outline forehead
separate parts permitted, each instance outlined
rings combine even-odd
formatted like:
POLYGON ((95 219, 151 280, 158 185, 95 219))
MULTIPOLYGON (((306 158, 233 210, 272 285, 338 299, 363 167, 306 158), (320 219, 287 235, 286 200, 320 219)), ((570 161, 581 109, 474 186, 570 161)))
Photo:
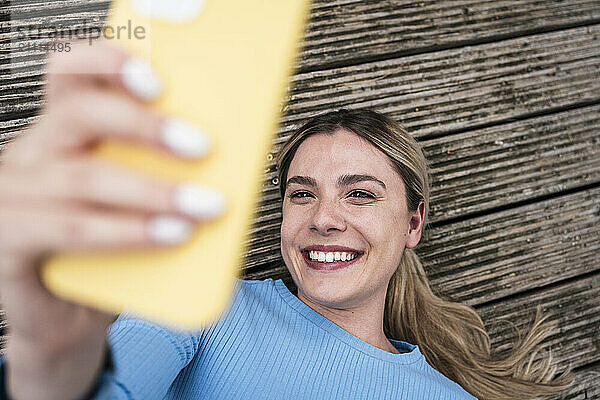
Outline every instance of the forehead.
POLYGON ((331 134, 318 134, 311 136, 302 142, 294 156, 288 172, 288 177, 295 175, 303 175, 322 179, 324 175, 336 179, 343 174, 352 174, 365 173, 389 180, 401 180, 387 156, 369 142, 354 133, 344 129, 340 129, 331 134))

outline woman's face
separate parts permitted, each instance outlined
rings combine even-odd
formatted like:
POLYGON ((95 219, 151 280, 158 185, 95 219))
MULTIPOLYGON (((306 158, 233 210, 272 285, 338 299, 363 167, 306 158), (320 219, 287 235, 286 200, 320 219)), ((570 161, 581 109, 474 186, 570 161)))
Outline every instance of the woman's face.
POLYGON ((414 213, 408 213, 403 180, 393 168, 386 155, 368 142, 352 132, 340 129, 332 134, 317 134, 306 139, 299 147, 289 167, 285 197, 283 204, 283 222, 281 228, 281 250, 284 261, 300 291, 299 295, 324 306, 336 308, 357 307, 371 300, 385 298, 388 283, 400 261, 404 247, 415 247, 421 237, 422 207, 414 213))

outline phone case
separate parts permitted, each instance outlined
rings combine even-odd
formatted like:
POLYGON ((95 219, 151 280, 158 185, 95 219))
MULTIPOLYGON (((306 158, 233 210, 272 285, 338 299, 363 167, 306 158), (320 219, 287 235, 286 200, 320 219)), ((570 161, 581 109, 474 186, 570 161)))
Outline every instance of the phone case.
POLYGON ((166 90, 154 105, 164 112, 195 124, 209 135, 212 145, 210 155, 198 161, 182 160, 137 146, 114 142, 102 142, 95 151, 98 156, 173 182, 195 182, 219 190, 227 198, 227 209, 224 215, 213 221, 199 225, 192 239, 184 244, 147 250, 108 252, 75 252, 52 255, 43 266, 42 277, 49 288, 60 296, 110 312, 127 312, 155 322, 187 329, 197 329, 217 317, 229 303, 243 256, 245 236, 250 226, 267 155, 275 133, 283 96, 293 65, 308 13, 309 0, 180 0, 176 2, 155 0, 115 0, 105 30, 115 38, 110 41, 149 61, 161 77, 166 90), (131 34, 137 28, 138 38, 131 34))

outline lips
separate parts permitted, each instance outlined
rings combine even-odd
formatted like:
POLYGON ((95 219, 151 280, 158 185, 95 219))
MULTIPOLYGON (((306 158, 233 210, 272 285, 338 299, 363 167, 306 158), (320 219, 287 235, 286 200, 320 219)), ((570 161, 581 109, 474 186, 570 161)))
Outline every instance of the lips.
POLYGON ((300 251, 305 252, 311 251, 334 252, 350 252, 362 254, 363 252, 359 250, 348 247, 336 245, 313 245, 305 247, 300 251))
POLYGON ((301 252, 304 260, 309 268, 321 271, 327 271, 336 270, 347 267, 356 262, 363 255, 362 251, 344 246, 332 245, 313 245, 303 248, 301 252))

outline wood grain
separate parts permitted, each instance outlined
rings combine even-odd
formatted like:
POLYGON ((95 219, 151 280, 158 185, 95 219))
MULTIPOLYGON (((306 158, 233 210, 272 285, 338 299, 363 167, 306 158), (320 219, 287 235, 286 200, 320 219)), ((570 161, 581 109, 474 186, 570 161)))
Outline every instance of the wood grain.
MULTIPOLYGON (((348 106, 370 106, 388 113, 404 123, 417 136, 439 135, 451 131, 469 128, 478 124, 500 121, 551 108, 562 107, 573 103, 598 99, 600 83, 598 65, 600 55, 599 24, 585 27, 522 37, 460 48, 318 71, 296 74, 292 80, 286 117, 282 121, 279 144, 296 124, 317 112, 327 109, 348 106)), ((12 83, 6 75, 7 80, 0 93, 0 97, 14 95, 16 87, 23 100, 12 98, 9 104, 0 103, 0 113, 16 119, 21 113, 30 118, 42 104, 40 82, 32 79, 26 84, 20 81, 12 83)), ((29 55, 14 59, 23 74, 38 74, 41 67, 39 57, 37 61, 29 55)))
POLYGON ((597 227, 600 223, 600 187, 465 220, 426 231, 422 247, 418 250, 432 282, 445 294, 459 301, 476 304, 516 294, 524 290, 551 284, 561 280, 598 270, 600 266, 600 244, 597 227))
MULTIPOLYGON (((302 70, 313 70, 354 63, 391 54, 410 54, 455 46, 494 40, 505 37, 589 23, 600 18, 600 0, 565 0, 517 2, 513 1, 440 1, 431 0, 415 2, 410 1, 318 0, 312 4, 306 33, 302 42, 303 51, 296 67, 302 70)), ((14 2, 3 8, 3 13, 11 14, 14 21, 27 20, 27 24, 55 21, 77 24, 78 15, 94 18, 104 18, 109 2, 101 0, 75 1, 32 2, 14 2)))
POLYGON ((492 347, 502 355, 512 348, 512 344, 519 338, 518 332, 523 336, 532 322, 535 314, 535 307, 540 305, 548 322, 556 325, 550 335, 544 342, 544 348, 552 354, 555 363, 562 371, 570 364, 574 369, 600 361, 600 274, 594 274, 581 279, 571 280, 565 283, 519 295, 477 308, 478 312, 482 318, 490 335, 492 347))
POLYGON ((599 1, 448 1, 363 1, 359 0, 333 1, 314 1, 300 65, 304 69, 321 69, 325 66, 337 66, 375 58, 382 58, 390 54, 409 54, 426 51, 438 50, 448 46, 464 45, 542 30, 594 21, 600 17, 600 5, 599 1))
POLYGON ((600 97, 600 42, 597 38, 600 24, 586 27, 527 36, 490 43, 325 70, 294 75, 279 142, 284 141, 287 133, 296 125, 317 112, 339 107, 373 107, 402 122, 416 136, 423 139, 435 137, 485 124, 504 122, 513 118, 586 101, 597 101, 600 97))
POLYGON ((430 163, 432 178, 431 209, 431 220, 440 223, 449 219, 502 206, 507 204, 552 194, 600 181, 600 139, 598 128, 600 124, 600 106, 595 105, 543 116, 430 140, 424 141, 424 152, 430 163))
POLYGON ((600 366, 595 366, 590 367, 575 372, 575 383, 572 388, 562 395, 550 398, 553 400, 591 400, 600 398, 600 366))

